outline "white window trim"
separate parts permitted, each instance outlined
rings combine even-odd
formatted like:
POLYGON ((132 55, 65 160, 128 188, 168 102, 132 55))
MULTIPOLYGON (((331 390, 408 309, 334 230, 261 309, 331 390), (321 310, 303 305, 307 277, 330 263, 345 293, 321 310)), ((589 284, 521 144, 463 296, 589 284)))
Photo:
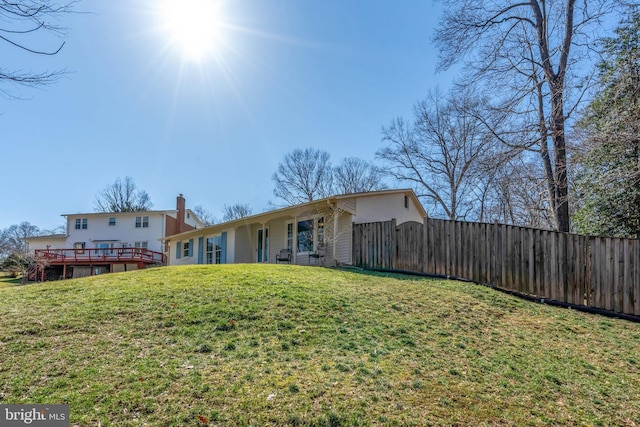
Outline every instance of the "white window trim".
POLYGON ((284 243, 284 248, 291 251, 290 252, 293 256, 294 250, 296 246, 295 228, 294 223, 295 225, 296 221, 291 220, 285 222, 284 243), (289 247, 289 243, 288 228, 290 224, 291 226, 291 247, 289 247))

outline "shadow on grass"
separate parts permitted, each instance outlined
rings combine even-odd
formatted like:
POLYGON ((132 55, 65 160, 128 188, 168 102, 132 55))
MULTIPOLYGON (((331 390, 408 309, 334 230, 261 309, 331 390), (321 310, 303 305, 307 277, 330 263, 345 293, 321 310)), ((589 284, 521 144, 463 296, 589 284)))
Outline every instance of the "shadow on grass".
POLYGON ((9 275, 10 274, 0 272, 0 289, 22 285, 22 281, 20 277, 16 277, 14 278, 9 275))
POLYGON ((418 279, 430 280, 434 280, 441 279, 441 277, 434 275, 423 274, 408 272, 393 271, 368 270, 357 267, 345 266, 338 268, 343 271, 346 271, 369 276, 381 277, 388 278, 392 278, 398 280, 409 280, 414 281, 418 279))

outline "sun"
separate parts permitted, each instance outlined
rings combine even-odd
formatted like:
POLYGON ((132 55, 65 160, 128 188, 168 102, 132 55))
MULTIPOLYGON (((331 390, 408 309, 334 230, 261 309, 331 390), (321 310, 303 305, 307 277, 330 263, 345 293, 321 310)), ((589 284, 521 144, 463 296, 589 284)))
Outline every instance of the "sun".
POLYGON ((216 54, 222 42, 222 30, 220 4, 219 0, 165 0, 160 3, 158 11, 161 19, 161 31, 166 33, 170 47, 178 51, 186 59, 196 61, 202 61, 216 54))

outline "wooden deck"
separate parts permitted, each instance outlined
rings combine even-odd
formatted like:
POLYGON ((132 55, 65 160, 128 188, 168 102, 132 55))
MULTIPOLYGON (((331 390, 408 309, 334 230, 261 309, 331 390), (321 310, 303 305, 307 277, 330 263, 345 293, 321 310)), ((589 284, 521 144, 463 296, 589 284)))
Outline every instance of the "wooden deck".
POLYGON ((165 257, 163 253, 141 248, 93 248, 89 249, 47 249, 35 250, 35 259, 46 261, 50 265, 92 264, 130 264, 134 263, 151 264, 165 264, 165 257))

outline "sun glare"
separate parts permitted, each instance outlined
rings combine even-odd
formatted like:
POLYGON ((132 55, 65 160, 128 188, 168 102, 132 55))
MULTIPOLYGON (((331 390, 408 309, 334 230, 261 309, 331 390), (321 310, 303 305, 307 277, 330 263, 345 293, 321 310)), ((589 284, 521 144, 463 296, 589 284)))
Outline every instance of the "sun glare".
POLYGON ((215 55, 220 46, 221 41, 221 18, 219 8, 219 2, 215 0, 166 0, 161 3, 160 12, 162 23, 162 31, 166 32, 171 48, 179 51, 184 58, 195 61, 202 61, 211 56, 215 55))

